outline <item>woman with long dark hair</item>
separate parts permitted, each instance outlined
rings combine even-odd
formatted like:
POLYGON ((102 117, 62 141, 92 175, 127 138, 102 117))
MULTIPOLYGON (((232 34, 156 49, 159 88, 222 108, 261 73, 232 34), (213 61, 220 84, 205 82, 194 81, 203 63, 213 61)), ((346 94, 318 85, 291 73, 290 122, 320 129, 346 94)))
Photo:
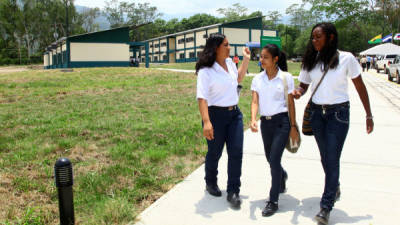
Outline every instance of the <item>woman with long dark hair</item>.
POLYGON ((349 108, 350 106, 348 92, 348 77, 351 78, 366 111, 366 129, 367 133, 372 133, 374 125, 367 90, 363 82, 361 75, 362 70, 357 60, 350 52, 338 51, 338 35, 335 26, 331 23, 319 23, 314 26, 311 32, 310 39, 303 58, 302 67, 299 77, 300 85, 293 93, 296 99, 300 98, 307 90, 311 83, 313 92, 316 89, 311 102, 311 122, 312 132, 315 137, 319 150, 322 164, 325 174, 325 185, 323 194, 320 203, 320 212, 314 217, 317 221, 323 224, 328 224, 330 212, 335 202, 340 197, 339 180, 341 152, 346 138, 349 127, 349 108), (324 77, 322 77, 326 70, 327 71, 324 77), (319 88, 317 86, 320 81, 319 88))
POLYGON ((226 145, 228 156, 228 164, 227 201, 235 208, 240 207, 241 202, 239 194, 241 184, 240 180, 242 164, 243 146, 243 126, 242 113, 237 105, 239 100, 239 91, 238 86, 244 78, 246 73, 250 57, 250 51, 246 48, 243 49, 243 59, 242 64, 238 70, 230 57, 230 49, 229 42, 223 34, 212 34, 207 40, 204 48, 195 66, 197 75, 197 98, 203 126, 203 135, 207 139, 208 149, 205 161, 205 172, 206 190, 212 195, 217 197, 222 195, 217 183, 218 163, 221 156, 224 145, 226 145))
POLYGON ((278 204, 279 194, 285 192, 288 175, 281 165, 281 161, 285 145, 290 135, 293 140, 296 142, 298 133, 296 126, 295 111, 294 100, 292 94, 287 94, 293 92, 294 88, 294 81, 292 75, 287 72, 287 65, 285 53, 281 52, 278 46, 274 44, 269 44, 262 48, 260 59, 261 65, 264 70, 253 78, 251 88, 252 92, 251 113, 251 122, 250 127, 253 132, 258 132, 256 116, 259 110, 261 125, 261 133, 263 141, 265 155, 270 166, 271 180, 271 186, 269 194, 269 199, 265 207, 262 212, 262 216, 272 216, 278 209, 278 204), (286 105, 285 95, 288 95, 288 105, 286 105), (287 92, 285 93, 285 86, 287 84, 287 92), (288 110, 290 113, 290 118, 289 120, 288 110))

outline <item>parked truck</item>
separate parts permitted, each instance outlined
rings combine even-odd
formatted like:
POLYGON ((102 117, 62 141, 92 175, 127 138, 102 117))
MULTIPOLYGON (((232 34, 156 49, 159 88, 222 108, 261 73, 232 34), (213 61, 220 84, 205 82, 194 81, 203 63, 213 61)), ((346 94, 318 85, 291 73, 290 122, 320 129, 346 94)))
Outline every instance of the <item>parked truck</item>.
POLYGON ((383 73, 388 73, 388 65, 389 61, 391 64, 396 56, 395 54, 389 54, 381 57, 381 59, 376 62, 376 69, 379 74, 380 70, 382 70, 385 72, 383 73))
POLYGON ((394 58, 393 63, 389 63, 388 70, 388 79, 389 81, 393 81, 393 78, 395 78, 397 83, 400 84, 400 55, 396 55, 395 60, 394 58))

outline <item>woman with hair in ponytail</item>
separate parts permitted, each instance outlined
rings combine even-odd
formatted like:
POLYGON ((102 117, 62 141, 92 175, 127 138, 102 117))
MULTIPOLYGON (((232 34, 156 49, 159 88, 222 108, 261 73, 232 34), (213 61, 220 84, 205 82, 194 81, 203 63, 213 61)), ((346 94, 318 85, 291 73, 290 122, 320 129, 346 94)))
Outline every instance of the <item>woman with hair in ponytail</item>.
POLYGON ((197 98, 203 126, 203 135, 207 139, 208 149, 205 161, 205 174, 206 190, 212 195, 218 197, 222 195, 217 183, 218 163, 221 156, 224 145, 226 144, 228 160, 227 200, 233 208, 239 208, 241 204, 239 195, 241 183, 240 181, 242 164, 243 146, 243 117, 241 111, 237 105, 239 100, 239 84, 243 80, 246 73, 250 57, 250 52, 248 48, 243 48, 243 59, 242 64, 238 70, 230 57, 230 47, 227 38, 222 34, 212 34, 207 40, 204 49, 200 55, 196 64, 197 82, 197 98))
POLYGON ((348 78, 350 78, 356 89, 366 112, 366 133, 372 133, 374 125, 367 90, 363 82, 361 75, 362 70, 357 60, 350 52, 338 51, 338 34, 335 26, 331 23, 319 23, 314 26, 311 32, 310 38, 303 58, 302 67, 299 76, 300 86, 292 93, 296 99, 300 98, 307 90, 310 84, 313 92, 311 102, 310 121, 313 134, 317 143, 320 154, 322 166, 325 173, 325 185, 322 197, 320 203, 320 212, 314 217, 320 224, 328 224, 330 212, 340 196, 339 180, 340 168, 340 158, 342 150, 349 128, 350 107, 348 91, 348 78))
POLYGON ((265 70, 254 77, 251 86, 252 93, 251 112, 251 122, 250 127, 253 132, 258 132, 257 119, 256 120, 257 112, 259 111, 261 123, 261 133, 264 145, 264 149, 267 160, 270 166, 271 180, 271 187, 269 193, 269 199, 265 207, 262 212, 262 216, 272 216, 278 209, 278 204, 279 194, 285 192, 286 188, 286 181, 288 177, 287 173, 283 168, 281 164, 282 155, 289 136, 295 141, 298 142, 298 131, 296 127, 295 110, 294 102, 292 94, 288 94, 293 92, 294 88, 294 81, 292 75, 287 72, 287 65, 285 53, 281 52, 277 45, 273 44, 269 44, 262 48, 260 58, 261 66, 265 70), (288 95, 288 100, 289 106, 286 105, 285 95, 288 95), (287 86, 287 93, 284 91, 285 82, 287 86), (290 118, 289 120, 288 109, 290 113, 290 118))

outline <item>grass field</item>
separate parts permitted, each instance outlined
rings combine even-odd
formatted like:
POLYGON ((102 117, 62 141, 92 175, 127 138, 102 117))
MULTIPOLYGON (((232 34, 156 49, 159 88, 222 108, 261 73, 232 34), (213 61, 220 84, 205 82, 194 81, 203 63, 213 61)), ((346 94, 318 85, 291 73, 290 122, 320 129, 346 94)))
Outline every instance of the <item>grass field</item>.
MULTIPOLYGON (((57 194, 54 183, 53 170, 54 164, 59 157, 68 157, 73 162, 74 176, 74 197, 76 224, 124 224, 135 219, 138 214, 202 163, 207 144, 202 136, 200 117, 195 97, 196 76, 192 74, 139 68, 94 68, 90 69, 74 69, 74 72, 64 73, 57 70, 35 70, 13 73, 0 73, 0 224, 59 224, 57 194)), ((241 95, 240 106, 244 115, 244 124, 249 123, 251 77, 246 77, 243 84, 244 88, 241 95)))
MULTIPOLYGON (((151 69, 152 68, 166 68, 177 69, 194 70, 195 68, 195 62, 192 62, 188 63, 182 63, 160 64, 150 64, 151 69)), ((294 76, 298 76, 298 75, 300 71, 300 67, 301 63, 288 61, 288 69, 294 76)), ((260 72, 260 68, 258 65, 258 61, 250 61, 249 67, 248 69, 249 73, 258 73, 260 72)), ((143 62, 141 65, 145 66, 144 65, 143 62)), ((240 67, 240 62, 239 65, 240 67)))

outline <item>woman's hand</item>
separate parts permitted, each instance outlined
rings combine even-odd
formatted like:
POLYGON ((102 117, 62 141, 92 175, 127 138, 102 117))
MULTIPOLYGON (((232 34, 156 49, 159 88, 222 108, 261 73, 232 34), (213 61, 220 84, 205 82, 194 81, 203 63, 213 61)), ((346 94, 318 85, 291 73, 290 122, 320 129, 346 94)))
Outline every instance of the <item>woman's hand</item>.
POLYGON ((294 142, 292 143, 297 143, 299 142, 298 135, 299 137, 298 130, 297 131, 296 127, 291 127, 290 131, 290 135, 289 133, 291 140, 294 142))
POLYGON ((213 128, 213 127, 210 121, 206 122, 205 122, 203 126, 203 133, 204 137, 208 140, 212 140, 214 139, 213 128))
POLYGON ((366 123, 367 133, 369 134, 373 131, 374 127, 374 123, 372 118, 368 118, 366 119, 366 123))
POLYGON ((243 57, 249 59, 250 59, 250 55, 251 53, 248 47, 244 47, 243 50, 243 57))
POLYGON ((292 91, 292 94, 295 99, 298 99, 302 96, 303 92, 302 88, 299 87, 299 88, 294 89, 293 93, 292 91))
POLYGON ((258 132, 258 126, 257 121, 253 120, 252 120, 250 124, 251 131, 254 132, 258 132))

